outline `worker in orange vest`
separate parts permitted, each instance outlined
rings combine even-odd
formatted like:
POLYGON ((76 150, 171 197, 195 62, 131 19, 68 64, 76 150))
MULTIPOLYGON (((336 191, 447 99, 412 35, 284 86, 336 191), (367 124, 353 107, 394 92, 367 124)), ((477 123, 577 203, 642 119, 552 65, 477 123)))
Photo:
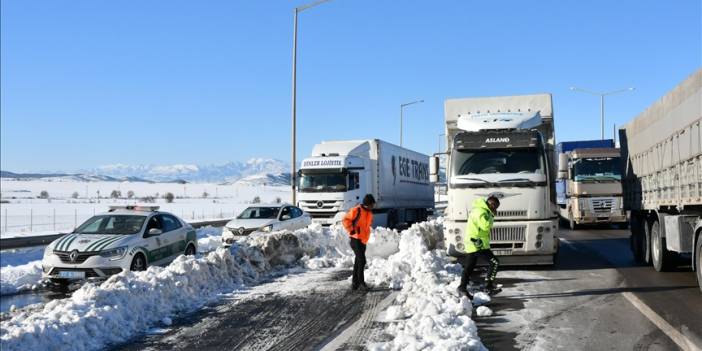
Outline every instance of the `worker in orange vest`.
POLYGON ((368 241, 370 237, 371 225, 373 221, 373 217, 372 210, 377 202, 371 194, 367 194, 363 199, 362 203, 348 211, 343 220, 343 225, 350 237, 350 245, 355 254, 354 267, 352 281, 352 290, 358 290, 359 288, 366 291, 369 289, 364 280, 364 270, 366 262, 365 252, 368 241))

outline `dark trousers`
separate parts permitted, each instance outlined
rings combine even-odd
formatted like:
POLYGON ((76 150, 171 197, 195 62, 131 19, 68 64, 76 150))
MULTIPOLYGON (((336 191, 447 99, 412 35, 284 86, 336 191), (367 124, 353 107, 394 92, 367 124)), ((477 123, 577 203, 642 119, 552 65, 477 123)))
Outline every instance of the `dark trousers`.
POLYGON ((362 243, 359 239, 351 238, 350 241, 350 245, 355 255, 353 274, 352 281, 352 286, 354 289, 359 287, 360 284, 365 284, 364 275, 364 270, 366 263, 366 258, 365 253, 366 249, 366 245, 362 243))
POLYGON ((485 249, 472 253, 468 254, 462 259, 463 271, 460 284, 460 288, 466 288, 470 280, 470 276, 473 272, 479 257, 483 258, 490 263, 489 264, 488 272, 485 280, 488 285, 492 285, 494 283, 499 265, 499 261, 490 249, 485 249))

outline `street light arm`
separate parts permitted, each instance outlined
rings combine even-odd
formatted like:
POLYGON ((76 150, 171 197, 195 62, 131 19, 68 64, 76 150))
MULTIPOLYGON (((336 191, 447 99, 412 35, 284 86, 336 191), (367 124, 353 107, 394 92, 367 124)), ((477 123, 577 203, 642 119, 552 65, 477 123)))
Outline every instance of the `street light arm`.
POLYGON ((624 92, 631 91, 635 90, 635 88, 631 87, 630 88, 622 89, 608 92, 600 94, 604 96, 611 95, 624 92))
POLYGON ((297 7, 295 9, 296 12, 301 12, 308 9, 322 4, 332 0, 319 0, 308 4, 297 7))
POLYGON ((415 101, 410 102, 402 104, 401 103, 401 107, 403 107, 414 104, 418 103, 422 103, 425 101, 423 100, 417 100, 415 101))
POLYGON ((573 87, 568 88, 572 91, 578 91, 590 94, 599 96, 602 95, 601 93, 592 91, 585 89, 573 86, 573 87))

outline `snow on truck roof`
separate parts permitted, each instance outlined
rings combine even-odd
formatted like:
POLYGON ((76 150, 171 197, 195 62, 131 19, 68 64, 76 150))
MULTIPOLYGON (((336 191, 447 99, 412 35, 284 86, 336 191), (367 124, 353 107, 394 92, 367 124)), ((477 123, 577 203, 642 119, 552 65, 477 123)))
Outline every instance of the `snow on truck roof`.
POLYGON ((530 129, 539 126, 542 122, 540 114, 537 110, 536 112, 515 112, 495 113, 459 114, 457 125, 459 129, 475 132, 485 130, 518 129, 530 129))

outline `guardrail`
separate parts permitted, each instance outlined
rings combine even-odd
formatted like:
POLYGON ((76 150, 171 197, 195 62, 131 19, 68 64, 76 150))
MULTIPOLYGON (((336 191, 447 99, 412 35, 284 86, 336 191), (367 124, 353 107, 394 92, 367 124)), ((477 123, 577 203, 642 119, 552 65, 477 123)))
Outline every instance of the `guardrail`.
MULTIPOLYGON (((68 233, 60 233, 58 234, 53 234, 33 236, 0 239, 0 250, 12 249, 29 247, 46 245, 68 233)), ((189 223, 195 228, 199 228, 207 226, 221 227, 231 220, 229 219, 224 219, 220 220, 204 221, 193 222, 189 223)))

